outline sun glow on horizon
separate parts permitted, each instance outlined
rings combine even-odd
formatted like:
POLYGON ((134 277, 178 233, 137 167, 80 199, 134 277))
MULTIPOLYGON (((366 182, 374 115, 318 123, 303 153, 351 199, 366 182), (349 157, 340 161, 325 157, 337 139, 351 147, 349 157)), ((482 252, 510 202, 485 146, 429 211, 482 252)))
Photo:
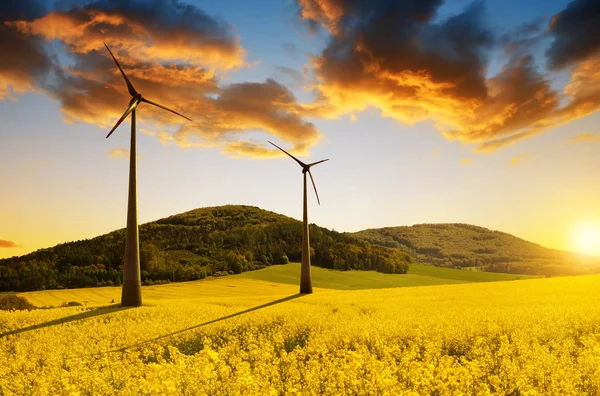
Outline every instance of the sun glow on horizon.
POLYGON ((578 224, 574 229, 572 236, 572 249, 577 252, 590 255, 600 256, 600 222, 587 222, 578 224))

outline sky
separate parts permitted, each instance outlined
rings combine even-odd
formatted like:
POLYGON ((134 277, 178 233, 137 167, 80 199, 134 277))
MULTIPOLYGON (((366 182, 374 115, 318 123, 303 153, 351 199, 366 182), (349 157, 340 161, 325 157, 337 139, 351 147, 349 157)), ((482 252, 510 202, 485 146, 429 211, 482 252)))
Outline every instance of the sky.
POLYGON ((104 137, 127 108, 129 98, 126 85, 103 43, 108 44, 138 91, 151 100, 187 115, 192 122, 142 103, 138 109, 138 209, 140 224, 199 207, 233 204, 251 205, 299 219, 302 215, 302 175, 300 166, 267 143, 269 139, 305 161, 331 160, 312 169, 322 204, 309 196, 309 222, 339 231, 428 223, 468 223, 506 232, 551 248, 600 255, 600 129, 600 2, 594 0, 467 1, 463 0, 379 1, 345 0, 185 0, 24 1, 0 3, 0 226, 0 259, 71 241, 90 238, 124 227, 126 219, 130 122, 125 121, 108 140, 104 137))

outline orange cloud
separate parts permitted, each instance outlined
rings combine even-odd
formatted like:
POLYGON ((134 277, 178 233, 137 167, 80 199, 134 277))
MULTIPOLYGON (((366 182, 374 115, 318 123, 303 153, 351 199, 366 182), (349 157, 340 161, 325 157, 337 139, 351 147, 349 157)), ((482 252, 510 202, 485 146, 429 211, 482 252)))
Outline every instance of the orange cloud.
POLYGON ((600 142, 600 134, 598 133, 592 133, 586 132, 567 140, 567 143, 580 142, 588 141, 591 142, 600 142))
POLYGON ((148 136, 152 136, 153 137, 158 135, 159 134, 155 131, 148 130, 144 128, 139 128, 139 131, 144 134, 148 136))
POLYGON ((271 158, 280 157, 281 152, 277 152, 274 150, 266 148, 262 143, 256 143, 248 141, 249 142, 233 142, 225 145, 222 152, 231 156, 234 158, 242 158, 242 156, 247 156, 255 158, 271 158))
POLYGON ((2 26, 0 18, 0 52, 2 55, 0 58, 0 100, 16 100, 15 94, 34 91, 43 91, 39 86, 41 81, 53 68, 53 63, 46 53, 39 40, 31 40, 10 27, 2 26))
POLYGON ((486 77, 490 49, 494 43, 493 35, 483 23, 481 18, 483 2, 476 3, 460 14, 441 21, 431 22, 441 2, 434 0, 424 0, 420 2, 402 2, 387 0, 372 3, 355 0, 298 0, 301 18, 322 26, 331 34, 329 43, 320 55, 312 58, 314 87, 318 98, 305 109, 310 113, 333 118, 362 111, 371 106, 381 109, 382 115, 410 125, 427 120, 433 120, 437 128, 447 139, 475 145, 474 152, 488 153, 597 111, 600 107, 600 36, 591 31, 600 21, 595 0, 575 0, 550 22, 549 34, 555 40, 547 55, 552 67, 559 68, 567 64, 573 65, 570 83, 561 91, 551 86, 552 74, 539 70, 533 57, 527 54, 535 44, 535 40, 523 37, 523 28, 511 38, 500 39, 509 60, 501 71, 492 77, 486 77), (561 53, 569 56, 568 62, 555 61, 561 53))
POLYGON ((456 129, 448 130, 443 130, 444 135, 452 140, 458 140, 464 143, 480 143, 474 151, 481 152, 491 152, 501 147, 523 139, 550 127, 549 119, 553 117, 558 108, 560 99, 559 95, 551 88, 550 83, 537 73, 532 64, 532 58, 526 57, 517 60, 503 69, 498 75, 486 81, 488 89, 488 96, 475 107, 472 112, 456 113, 453 118, 445 120, 450 124, 456 125, 456 129))
POLYGON ((546 53, 550 67, 554 69, 560 69, 570 65, 576 64, 586 59, 600 51, 600 38, 598 34, 598 27, 600 24, 600 8, 597 0, 574 0, 569 2, 566 8, 552 18, 548 26, 548 32, 551 33, 554 39, 550 47, 546 53))
MULTIPOLYGON (((183 25, 179 28, 163 29, 148 24, 153 18, 144 19, 140 18, 142 14, 123 6, 123 9, 104 11, 94 8, 92 4, 89 8, 78 9, 63 13, 53 12, 32 21, 23 20, 5 23, 25 34, 40 36, 48 40, 59 40, 68 45, 73 52, 85 54, 94 51, 103 51, 105 42, 123 49, 133 58, 160 61, 179 61, 210 64, 223 69, 229 69, 244 65, 245 52, 239 45, 237 39, 231 36, 215 40, 212 35, 203 34, 202 30, 183 25), (152 45, 146 45, 150 41, 152 45)), ((204 15, 197 15, 197 24, 211 19, 204 15)), ((186 7, 180 4, 173 4, 169 7, 186 7)), ((177 9, 177 13, 186 11, 177 9)))
MULTIPOLYGON (((108 151, 108 157, 114 159, 119 159, 128 160, 129 158, 129 150, 128 150, 124 148, 115 148, 108 151)), ((139 159, 143 159, 144 157, 140 155, 135 156, 139 161, 139 159)))
POLYGON ((21 247, 21 246, 12 241, 6 240, 0 240, 0 248, 17 248, 21 247))
POLYGON ((462 158, 461 157, 460 162, 464 164, 468 164, 472 163, 472 158, 462 158))
POLYGON ((492 152, 502 147, 539 134, 547 130, 570 122, 588 115, 600 109, 600 71, 600 53, 594 57, 582 62, 573 68, 571 79, 562 92, 551 95, 538 95, 534 98, 538 114, 532 117, 529 124, 522 124, 519 129, 514 130, 509 134, 503 137, 499 137, 480 144, 475 151, 482 152, 492 152), (566 103, 562 106, 557 105, 561 100, 566 103))
POLYGON ((315 144, 320 138, 321 134, 312 123, 304 121, 302 117, 303 107, 297 103, 293 94, 281 84, 269 79, 262 83, 238 83, 222 87, 217 97, 204 100, 185 110, 197 121, 190 124, 184 124, 170 139, 163 135, 163 141, 167 142, 172 141, 183 147, 203 146, 207 142, 221 142, 226 144, 223 152, 234 155, 234 151, 240 155, 255 156, 273 156, 270 150, 259 149, 257 145, 243 138, 246 131, 257 130, 269 133, 293 144, 293 150, 302 152, 308 147, 315 144), (234 139, 237 143, 230 143, 234 139))
POLYGON ((509 165, 514 166, 521 165, 526 162, 530 161, 533 157, 529 154, 519 154, 513 158, 509 161, 509 165))
MULTIPOLYGON (((22 37, 27 43, 61 41, 71 61, 69 67, 52 63, 54 73, 46 70, 41 74, 52 81, 39 84, 26 69, 22 81, 16 77, 24 62, 10 69, 16 74, 4 85, 24 90, 36 89, 49 94, 59 102, 65 121, 70 123, 83 122, 94 124, 107 132, 124 112, 130 99, 123 78, 104 47, 104 40, 108 43, 138 92, 146 98, 178 111, 195 121, 190 123, 177 116, 144 103, 135 111, 141 132, 156 137, 163 144, 198 148, 223 147, 222 151, 232 156, 274 156, 268 149, 260 150, 245 136, 249 132, 263 131, 288 142, 296 152, 302 152, 319 140, 320 134, 313 124, 304 120, 309 113, 286 87, 273 80, 223 85, 220 75, 245 65, 245 53, 231 27, 207 15, 197 7, 176 1, 160 0, 153 2, 120 2, 100 0, 65 12, 51 12, 36 18, 4 21, 0 28, 13 32, 12 42, 22 37)), ((109 158, 124 158, 128 156, 126 149, 115 149, 109 153, 109 158)), ((0 78, 0 95, 4 94, 0 78)), ((124 126, 115 133, 123 133, 124 126)))
MULTIPOLYGON (((339 21, 345 14, 342 3, 332 1, 320 0, 298 0, 300 7, 300 16, 304 19, 316 22, 322 23, 324 27, 332 33, 335 34, 339 33, 338 26, 339 21)), ((311 28, 314 32, 315 25, 311 26, 311 28)))

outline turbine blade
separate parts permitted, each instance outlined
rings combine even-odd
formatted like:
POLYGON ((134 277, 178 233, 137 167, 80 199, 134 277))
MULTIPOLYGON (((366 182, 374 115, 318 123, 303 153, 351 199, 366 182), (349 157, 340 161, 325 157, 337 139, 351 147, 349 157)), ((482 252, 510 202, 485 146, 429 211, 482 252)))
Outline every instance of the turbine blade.
POLYGON ((139 101, 134 101, 125 112, 123 115, 117 122, 111 130, 106 137, 107 139, 116 129, 135 108, 139 103, 139 101))
POLYGON ((110 49, 107 45, 108 44, 104 43, 106 47, 120 71, 124 78, 128 88, 128 90, 131 96, 133 96, 137 95, 137 92, 123 70, 110 49))
POLYGON ((273 143, 269 141, 267 141, 271 144, 276 147, 280 150, 282 151, 293 159, 303 167, 303 168, 307 166, 306 164, 299 160, 295 157, 280 147, 273 143))
POLYGON ((193 122, 191 119, 177 112, 166 107, 151 101, 144 98, 142 98, 141 101, 158 107, 173 113, 184 118, 189 121, 193 122))
POLYGON ((309 168, 308 173, 309 175, 315 192, 318 203, 320 206, 320 201, 317 190, 313 177, 309 168))
POLYGON ((324 162, 329 160, 330 159, 326 159, 322 160, 309 164, 307 165, 310 167, 324 162))

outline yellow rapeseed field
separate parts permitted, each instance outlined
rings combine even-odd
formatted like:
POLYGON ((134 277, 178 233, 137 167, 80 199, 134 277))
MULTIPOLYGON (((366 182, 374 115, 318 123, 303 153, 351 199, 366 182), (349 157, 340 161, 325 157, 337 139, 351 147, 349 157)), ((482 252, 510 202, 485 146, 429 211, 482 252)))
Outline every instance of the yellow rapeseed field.
POLYGON ((0 394, 69 395, 180 395, 375 394, 449 395, 462 394, 564 395, 600 393, 600 275, 517 281, 353 291, 316 290, 314 295, 297 296, 296 287, 246 279, 215 283, 209 287, 223 286, 221 292, 168 299, 145 288, 146 306, 135 309, 73 307, 17 312, 0 312, 0 394))

